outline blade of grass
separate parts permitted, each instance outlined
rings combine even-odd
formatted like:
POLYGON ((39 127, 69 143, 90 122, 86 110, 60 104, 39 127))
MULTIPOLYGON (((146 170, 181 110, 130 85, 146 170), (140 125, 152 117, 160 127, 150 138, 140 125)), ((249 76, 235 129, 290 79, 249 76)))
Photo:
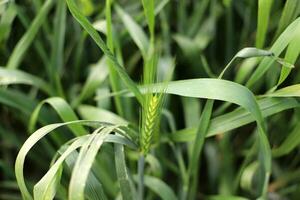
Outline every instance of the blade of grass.
MULTIPOLYGON (((0 101, 2 105, 10 106, 11 107, 19 111, 26 116, 30 116, 30 115, 38 103, 37 101, 30 98, 26 95, 20 92, 13 90, 5 89, 7 90, 1 89, 0 90, 0 101)), ((47 115, 46 116, 44 112, 40 115, 39 121, 43 121, 45 122, 51 119, 52 116, 47 115)))
MULTIPOLYGON (((170 187, 165 183, 161 180, 155 177, 146 175, 144 177, 144 181, 146 186, 157 194, 161 199, 166 200, 176 200, 178 199, 176 195, 170 187)), ((138 177, 136 176, 134 176, 134 180, 137 181, 138 177)))
MULTIPOLYGON (((29 132, 32 132, 35 128, 36 123, 39 116, 40 111, 43 105, 47 103, 48 104, 52 106, 63 121, 65 122, 78 120, 78 119, 75 113, 69 105, 65 100, 59 97, 51 97, 39 103, 33 112, 30 118, 29 127, 29 132)), ((72 125, 68 127, 70 128, 70 129, 74 134, 74 135, 78 136, 86 134, 86 130, 80 125, 72 125)))
POLYGON ((143 7, 147 22, 150 34, 152 39, 154 40, 154 36, 155 20, 155 13, 154 0, 142 0, 143 7))
MULTIPOLYGON (((33 40, 33 45, 36 51, 39 55, 48 73, 47 74, 49 77, 50 73, 50 59, 44 47, 44 45, 40 39, 38 38, 37 38, 33 40)), ((24 27, 27 31, 30 27, 30 21, 31 23, 29 16, 26 15, 25 9, 21 8, 23 7, 18 6, 17 9, 17 14, 18 18, 21 22, 24 27)))
POLYGON ((236 37, 233 35, 235 34, 234 29, 233 10, 233 1, 231 0, 227 0, 229 1, 224 1, 225 7, 225 41, 226 45, 225 56, 225 61, 228 62, 234 54, 235 50, 234 43, 234 39, 232 38, 236 37))
POLYGON ((15 166, 15 173, 18 185, 20 189, 23 199, 29 200, 33 199, 26 185, 24 177, 24 165, 25 159, 28 153, 34 145, 48 134, 54 130, 60 127, 68 125, 83 125, 92 126, 99 125, 97 126, 106 125, 103 123, 98 121, 78 120, 79 121, 74 121, 62 123, 51 124, 43 127, 34 132, 25 142, 19 151, 19 152, 16 159, 15 166))
POLYGON ((271 9, 273 2, 273 0, 259 0, 258 3, 258 15, 257 20, 258 20, 257 24, 256 43, 256 47, 259 48, 263 48, 264 46, 265 40, 267 33, 270 15, 271 13, 271 9))
POLYGON ((111 60, 114 64, 115 69, 126 85, 135 95, 139 103, 142 104, 143 100, 143 98, 140 92, 135 84, 130 78, 123 67, 120 65, 116 58, 109 49, 95 29, 94 29, 92 25, 88 20, 79 10, 76 6, 73 0, 66 0, 68 7, 71 12, 73 16, 89 34, 93 39, 109 60, 111 60))
POLYGON ((224 74, 229 68, 234 61, 238 58, 245 58, 262 57, 273 57, 273 53, 271 51, 267 51, 251 47, 246 47, 248 48, 244 48, 237 53, 227 65, 222 71, 219 76, 219 78, 221 78, 225 75, 224 74))
POLYGON ((300 97, 300 84, 294 84, 296 85, 291 85, 275 91, 271 93, 268 93, 260 96, 264 97, 300 97))
POLYGON ((131 37, 137 46, 140 50, 143 56, 145 57, 149 48, 149 40, 147 37, 147 36, 143 30, 130 16, 130 15, 125 12, 121 7, 116 5, 115 8, 122 21, 129 33, 131 37))
POLYGON ((208 198, 206 199, 211 200, 248 200, 247 198, 236 196, 220 195, 211 195, 206 197, 208 198))
POLYGON ((64 65, 64 43, 65 39, 66 23, 66 3, 63 1, 58 1, 56 5, 56 10, 53 29, 54 31, 51 44, 51 58, 50 62, 51 70, 51 80, 52 84, 56 89, 57 93, 62 97, 64 97, 64 93, 62 88, 61 81, 60 82, 61 77, 62 69, 64 65))
MULTIPOLYGON (((127 200, 135 199, 134 198, 135 195, 132 194, 133 190, 132 189, 132 185, 129 180, 128 173, 125 160, 124 148, 123 146, 119 144, 115 144, 114 146, 115 156, 115 161, 116 171, 121 192, 122 198, 122 199, 127 200)), ((111 1, 109 0, 106 2, 106 6, 107 38, 107 44, 109 48, 113 53, 114 51, 114 42, 113 38, 114 34, 112 25, 111 14, 111 1)), ((116 92, 122 89, 118 80, 116 72, 114 68, 115 68, 114 63, 110 61, 108 61, 108 63, 110 71, 110 81, 112 88, 113 92, 116 92)), ((120 97, 116 96, 114 98, 117 111, 120 116, 124 117, 125 115, 120 97)), ((122 18, 121 16, 122 20, 126 18, 127 20, 129 19, 128 23, 130 24, 130 17, 125 14, 122 18)), ((127 26, 127 22, 123 23, 127 26)), ((130 25, 135 25, 134 22, 130 25)))
POLYGON ((189 188, 189 193, 188 198, 191 199, 195 199, 196 197, 196 193, 198 182, 198 177, 199 157, 202 151, 202 149, 210 122, 214 101, 212 100, 208 100, 205 105, 202 113, 199 120, 198 125, 196 132, 196 137, 194 142, 192 145, 192 154, 189 163, 187 173, 187 179, 191 179, 190 182, 187 187, 189 188))
POLYGON ((84 144, 89 137, 90 136, 83 136, 79 138, 64 150, 64 152, 61 152, 61 156, 55 162, 47 172, 40 180, 39 182, 35 184, 34 189, 34 199, 51 199, 55 196, 57 185, 52 183, 57 181, 55 180, 60 180, 60 172, 63 166, 62 165, 65 159, 75 150, 84 144))
MULTIPOLYGON (((300 53, 300 49, 298 45, 300 42, 300 34, 297 34, 293 40, 292 40, 287 49, 284 60, 287 62, 292 63, 296 63, 298 57, 300 53)), ((291 68, 287 66, 283 65, 283 67, 281 70, 280 76, 278 82, 276 86, 278 86, 287 78, 291 71, 291 68)))
POLYGON ((9 36, 12 26, 12 24, 17 14, 17 10, 15 5, 14 3, 10 3, 7 8, 3 14, 1 12, 0 29, 0 44, 5 41, 6 41, 9 36))
POLYGON ((279 24, 276 31, 275 38, 277 38, 282 31, 294 20, 295 14, 297 12, 297 8, 299 8, 300 2, 296 0, 287 0, 284 6, 279 23, 279 24))
POLYGON ((112 132, 115 127, 108 127, 97 131, 97 130, 92 134, 90 138, 82 147, 79 154, 74 167, 71 178, 69 186, 69 197, 67 197, 71 200, 83 200, 85 195, 84 196, 84 191, 88 177, 88 175, 91 169, 93 162, 94 161, 96 156, 104 141, 104 139, 108 134, 112 132))
POLYGON ((194 8, 194 12, 192 12, 192 16, 190 17, 188 22, 189 26, 188 26, 189 28, 187 32, 188 35, 192 37, 192 35, 193 37, 199 28, 200 23, 202 20, 206 10, 208 6, 210 1, 206 0, 202 1, 198 1, 194 4, 196 4, 194 8))
POLYGON ((20 70, 8 69, 1 67, 0 68, 0 85, 22 84, 31 85, 40 89, 50 95, 53 94, 52 88, 45 82, 41 79, 40 78, 20 70))
MULTIPOLYGON (((296 35, 300 33, 300 18, 298 18, 292 23, 291 23, 279 37, 275 42, 269 51, 273 52, 275 57, 278 57, 282 52, 290 43, 296 35)), ((259 80, 272 65, 275 59, 271 58, 264 58, 259 65, 255 71, 250 77, 247 82, 245 86, 249 87, 253 86, 256 81, 259 80)))
POLYGON ((177 5, 176 4, 176 8, 178 19, 177 25, 176 29, 177 27, 177 32, 183 34, 185 33, 185 27, 187 19, 186 6, 187 2, 185 1, 179 1, 177 5))
MULTIPOLYGON (((285 155, 289 153, 296 147, 300 144, 299 134, 300 134, 299 129, 300 131, 300 123, 297 123, 297 124, 293 130, 287 137, 280 146, 274 149, 272 153, 273 153, 273 155, 277 157, 285 155)), ((292 85, 278 90, 272 93, 270 93, 262 96, 271 97, 300 97, 300 84, 295 84, 297 85, 292 85)))
POLYGON ((86 80, 80 93, 71 103, 72 107, 76 107, 83 101, 92 96, 99 87, 106 79, 109 73, 106 64, 106 60, 103 56, 97 63, 92 65, 87 79, 86 80))
MULTIPOLYGON (((210 137, 225 133, 240 127, 255 121, 249 112, 242 108, 238 108, 233 111, 214 118, 211 121, 206 137, 210 137)), ((275 99, 277 98, 264 98, 264 99, 257 101, 263 116, 265 118, 288 109, 296 108, 300 106, 298 102, 292 98, 275 99)), ((195 131, 196 133, 196 127, 189 128, 183 129, 177 131, 170 135, 171 139, 175 142, 183 142, 194 141, 196 136, 195 131)))
POLYGON ((291 132, 284 140, 279 146, 272 150, 272 153, 274 157, 278 157, 283 156, 288 154, 293 150, 299 146, 300 142, 300 123, 298 122, 291 132))
POLYGON ((127 126, 130 123, 123 118, 110 111, 96 107, 87 105, 80 105, 78 108, 78 112, 81 117, 86 120, 97 120, 110 123, 113 124, 115 124, 127 126))
POLYGON ((27 31, 18 42, 13 51, 9 59, 6 67, 10 69, 17 69, 22 60, 27 50, 33 41, 39 29, 42 25, 46 19, 47 14, 49 13, 53 5, 53 1, 51 0, 50 0, 45 1, 45 2, 40 10, 27 31))
POLYGON ((136 194, 133 193, 133 189, 132 188, 133 186, 129 178, 128 172, 125 159, 124 149, 123 145, 120 145, 118 144, 114 146, 115 152, 115 161, 116 171, 120 188, 123 200, 132 200, 136 199, 136 194))
MULTIPOLYGON (((86 135, 77 138, 73 141, 68 142, 67 144, 62 147, 60 152, 61 156, 55 162, 48 171, 43 177, 34 187, 34 199, 52 199, 56 193, 56 189, 57 185, 53 184, 56 181, 60 179, 60 172, 63 166, 62 165, 63 163, 67 158, 72 153, 78 148, 84 145, 87 140, 92 136, 90 135, 86 135), (71 142, 73 143, 71 145, 66 145, 71 142)), ((121 136, 109 135, 111 136, 106 137, 105 142, 113 142, 121 144, 128 145, 134 148, 136 147, 130 143, 130 141, 125 139, 121 136)), ((94 191, 94 196, 96 195, 98 198, 104 195, 101 194, 97 195, 97 192, 94 191)))
MULTIPOLYGON (((111 52, 114 52, 114 37, 115 35, 113 29, 111 15, 111 1, 109 0, 107 1, 106 2, 106 18, 107 40, 107 45, 111 52)), ((122 88, 118 79, 117 74, 117 73, 114 68, 115 68, 115 66, 111 66, 115 64, 109 60, 107 61, 109 68, 109 72, 110 81, 113 93, 114 92, 116 92, 122 89, 122 88)), ((121 98, 115 95, 114 100, 116 107, 117 112, 120 116, 124 117, 125 114, 124 111, 122 103, 121 98)))
MULTIPOLYGON (((85 194, 87 199, 91 199, 108 200, 107 196, 104 192, 104 184, 102 188, 102 182, 100 182, 95 173, 95 172, 92 171, 89 175, 86 185, 86 191, 85 189, 86 194, 85 194)), ((77 151, 75 151, 67 157, 65 161, 66 161, 66 164, 71 172, 74 167, 74 165, 78 157, 78 155, 77 151)), ((64 195, 67 196, 67 195, 68 194, 64 195)), ((66 197, 65 197, 66 199, 68 198, 66 197)), ((111 185, 110 186, 111 188, 111 185)))

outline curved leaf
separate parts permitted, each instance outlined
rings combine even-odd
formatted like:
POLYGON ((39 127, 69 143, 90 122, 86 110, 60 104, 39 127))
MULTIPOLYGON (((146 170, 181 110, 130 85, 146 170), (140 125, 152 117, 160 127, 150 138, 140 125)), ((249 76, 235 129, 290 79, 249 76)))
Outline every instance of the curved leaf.
MULTIPOLYGON (((77 116, 67 102, 63 99, 59 97, 52 97, 47 99, 40 102, 33 112, 30 119, 29 127, 29 131, 31 132, 35 129, 35 125, 39 115, 41 109, 44 104, 46 103, 52 106, 64 122, 73 121, 74 121, 78 120, 77 116)), ((86 132, 84 128, 80 125, 75 124, 70 126, 69 127, 73 133, 77 136, 84 135, 86 132)))
POLYGON ((271 93, 268 93, 260 96, 267 97, 300 97, 300 84, 294 84, 296 85, 291 85, 275 91, 271 93))
MULTIPOLYGON (((246 110, 242 108, 238 108, 233 111, 220 116, 216 117, 211 120, 207 135, 206 137, 210 137, 214 136, 218 134, 222 134, 240 127, 255 121, 252 115, 246 110)), ((258 103, 263 116, 265 118, 288 109, 299 107, 300 105, 295 99, 289 98, 264 98, 266 99, 259 100, 258 103)), ((184 142, 193 141, 195 137, 196 131, 196 127, 192 127, 194 128, 190 128, 182 129, 170 135, 171 139, 175 142, 184 142)))
POLYGON ((60 127, 68 125, 80 125, 93 126, 91 127, 98 126, 106 126, 109 124, 97 121, 81 120, 77 120, 79 121, 74 121, 62 123, 51 124, 43 127, 34 132, 25 142, 21 148, 17 156, 15 164, 15 173, 18 185, 22 194, 23 199, 29 200, 33 199, 26 185, 24 177, 24 164, 26 156, 31 149, 37 142, 43 138, 52 131, 60 127))
MULTIPOLYGON (((163 200, 176 200, 178 199, 176 195, 173 191, 166 183, 159 179, 155 177, 146 175, 144 177, 144 184, 150 189, 154 192, 163 200)), ((137 176, 134 176, 134 180, 137 181, 137 176)))
POLYGON ((83 200, 84 198, 84 191, 87 179, 93 163, 98 152, 105 139, 117 126, 109 126, 111 127, 99 128, 93 132, 94 133, 90 136, 89 140, 85 142, 81 149, 73 170, 69 186, 69 199, 72 200, 83 200))
MULTIPOLYGON (((273 52, 275 57, 278 57, 282 52, 290 43, 297 34, 300 34, 300 18, 297 18, 294 22, 290 24, 275 42, 271 48, 272 49, 269 50, 273 52)), ((259 78, 263 76, 265 72, 269 69, 274 62, 274 58, 268 58, 268 57, 263 59, 255 71, 248 80, 246 85, 249 87, 253 85, 259 78)))
POLYGON ((52 94, 52 90, 50 86, 45 82, 41 79, 35 76, 28 73, 24 72, 20 70, 7 69, 2 67, 0 67, 0 85, 20 84, 32 85, 33 86, 39 88, 45 92, 49 94, 52 94))
POLYGON ((86 105, 80 105, 78 108, 79 115, 84 119, 89 120, 97 120, 114 124, 123 125, 125 126, 129 124, 129 122, 112 112, 104 109, 92 106, 86 105))

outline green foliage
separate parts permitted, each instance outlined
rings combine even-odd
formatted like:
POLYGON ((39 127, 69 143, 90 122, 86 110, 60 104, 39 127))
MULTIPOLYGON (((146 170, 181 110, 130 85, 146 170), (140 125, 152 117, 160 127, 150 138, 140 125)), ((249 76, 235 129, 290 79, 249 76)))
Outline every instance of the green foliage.
POLYGON ((299 104, 300 90, 299 58, 300 50, 300 4, 298 0, 277 1, 271 0, 244 1, 240 0, 198 0, 182 1, 128 0, 124 1, 110 0, 102 1, 80 0, 42 0, 7 1, 0 1, 0 141, 2 149, 0 160, 0 199, 37 199, 106 200, 110 199, 139 200, 147 199, 180 200, 209 199, 214 200, 233 199, 298 199, 300 192, 299 151, 300 141, 299 104))

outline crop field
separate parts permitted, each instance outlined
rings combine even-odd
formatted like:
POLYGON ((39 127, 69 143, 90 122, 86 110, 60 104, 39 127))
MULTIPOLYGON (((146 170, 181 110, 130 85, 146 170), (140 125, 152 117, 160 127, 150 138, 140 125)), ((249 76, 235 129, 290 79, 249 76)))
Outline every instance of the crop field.
POLYGON ((270 200, 300 200, 300 79, 299 63, 300 43, 300 0, 0 0, 0 200, 158 200, 245 200, 249 199, 270 200))

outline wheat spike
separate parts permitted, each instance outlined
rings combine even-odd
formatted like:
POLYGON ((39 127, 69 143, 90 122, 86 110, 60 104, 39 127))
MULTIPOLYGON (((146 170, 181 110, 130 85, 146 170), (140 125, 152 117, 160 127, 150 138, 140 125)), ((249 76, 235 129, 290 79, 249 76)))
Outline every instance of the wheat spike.
POLYGON ((147 108, 145 110, 142 129, 141 146, 142 153, 146 155, 149 151, 149 150, 152 140, 154 133, 157 129, 158 123, 159 121, 160 99, 158 95, 151 95, 149 99, 146 104, 145 108, 147 108))

